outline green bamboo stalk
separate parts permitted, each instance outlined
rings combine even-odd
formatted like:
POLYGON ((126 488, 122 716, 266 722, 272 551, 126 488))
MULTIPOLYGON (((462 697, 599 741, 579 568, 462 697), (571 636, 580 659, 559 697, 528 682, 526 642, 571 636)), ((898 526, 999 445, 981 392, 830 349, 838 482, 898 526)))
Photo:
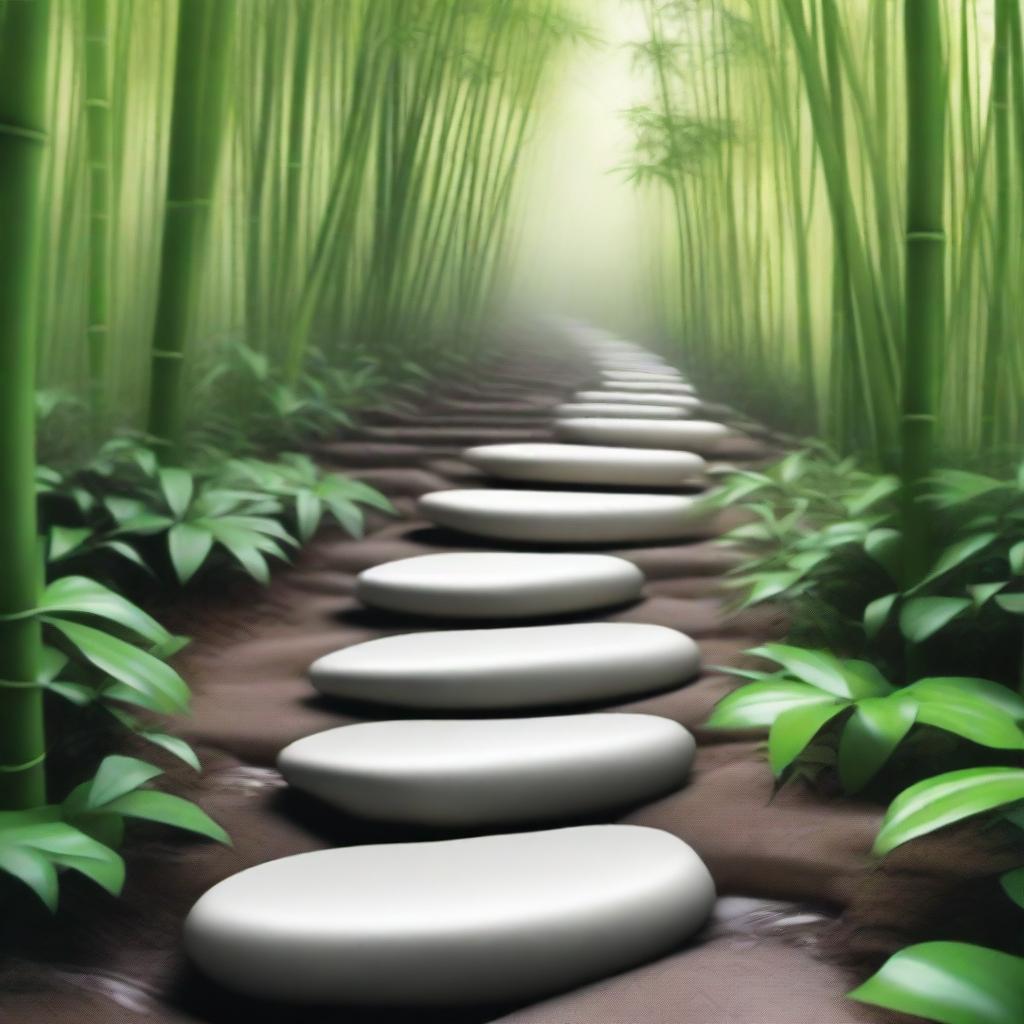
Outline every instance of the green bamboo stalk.
POLYGON ((0 559, 0 763, 0 809, 21 809, 46 803, 44 722, 41 690, 37 685, 40 651, 40 629, 37 619, 23 617, 39 605, 40 559, 36 520, 34 394, 43 231, 42 202, 43 167, 49 140, 47 98, 50 46, 50 8, 48 0, 30 0, 5 6, 0 30, 0 221, 4 226, 4 243, 0 250, 0 307, 3 311, 0 341, 0 559))
POLYGON ((905 577, 910 584, 919 580, 927 569, 930 555, 927 507, 922 504, 925 483, 931 474, 936 407, 936 371, 945 338, 945 174, 946 86, 939 0, 904 0, 904 37, 907 110, 906 235, 906 340, 904 352, 901 441, 901 508, 905 577))
POLYGON ((214 0, 180 0, 171 131, 160 277, 151 354, 151 378, 148 431, 169 446, 169 455, 176 455, 182 442, 185 371, 184 360, 190 324, 196 303, 222 137, 235 5, 214 0))
POLYGON ((85 26, 85 96, 89 175, 89 258, 87 339, 89 352, 90 393, 94 415, 99 421, 104 413, 110 328, 110 292, 111 272, 110 243, 112 210, 112 141, 110 75, 110 13, 108 0, 87 0, 85 26))

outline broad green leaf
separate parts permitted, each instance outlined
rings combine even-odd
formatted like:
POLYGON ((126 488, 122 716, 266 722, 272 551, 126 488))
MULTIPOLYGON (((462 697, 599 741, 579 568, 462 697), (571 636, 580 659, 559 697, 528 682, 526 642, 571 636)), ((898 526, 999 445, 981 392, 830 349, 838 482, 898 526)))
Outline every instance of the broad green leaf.
POLYGON ((841 733, 838 751, 838 765, 840 780, 845 790, 850 793, 858 792, 875 776, 913 726, 917 713, 917 702, 900 693, 886 697, 860 700, 841 733))
POLYGON ((965 598, 939 597, 915 597, 906 601, 901 608, 899 619, 902 634, 911 642, 920 643, 931 637, 971 606, 972 602, 965 598))
POLYGON ((769 758, 772 771, 778 778, 799 755, 826 723, 850 706, 847 701, 833 701, 828 704, 820 704, 791 708, 778 716, 771 727, 769 737, 769 758))
POLYGON ((75 527, 53 526, 49 534, 49 546, 48 557, 51 562, 56 562, 75 552, 93 535, 93 531, 87 527, 75 527))
POLYGON ((809 706, 830 705, 835 701, 833 696, 807 684, 798 682, 781 681, 777 682, 758 682, 746 685, 721 700, 714 709, 707 723, 708 727, 738 729, 769 727, 779 715, 792 708, 809 706))
POLYGON ((916 783, 897 796, 890 806, 874 846, 876 854, 884 855, 904 843, 969 817, 1024 799, 1024 769, 1001 767, 959 769, 916 783))
POLYGON ((904 948, 891 957, 878 972, 849 994, 852 999, 945 1024, 1019 1024, 1024 1018, 1024 959, 994 949, 957 942, 928 942, 904 948))
POLYGON ((781 644, 771 643, 752 650, 748 653, 770 659, 780 664, 791 674, 800 680, 841 698, 856 699, 860 697, 881 695, 875 682, 864 676, 861 665, 851 673, 841 660, 826 652, 795 647, 781 644))
POLYGON ((45 619, 70 641, 89 662, 118 681, 138 696, 146 698, 150 703, 143 705, 167 713, 183 712, 187 709, 189 700, 188 687, 178 674, 166 664, 144 651, 92 627, 62 619, 45 619))
POLYGON ((214 543, 214 538, 209 530, 189 522, 178 522, 167 533, 169 556, 180 584, 186 584, 204 563, 214 543))
POLYGON ((941 701, 982 701, 1004 712, 1015 720, 1024 721, 1024 698, 1006 686, 988 679, 969 677, 929 677, 917 681, 903 690, 921 700, 941 701))
POLYGON ((1009 613, 1015 615, 1024 615, 1024 594, 1011 594, 1007 595, 1000 595, 995 598, 997 605, 1009 613))
POLYGON ((951 545, 944 550, 928 572, 909 592, 913 593, 947 573, 969 561, 972 557, 991 545, 998 535, 993 532, 986 532, 967 537, 951 545))
POLYGON ((184 740, 177 736, 156 731, 140 730, 138 735, 149 742, 164 749, 197 771, 202 768, 198 757, 192 747, 184 740))
POLYGON ((1000 885, 1008 897, 1019 907, 1024 908, 1024 866, 1007 872, 1000 876, 1000 885))
POLYGON ((899 562, 901 547, 901 534, 897 530, 889 528, 877 528, 869 531, 864 540, 864 548, 867 554, 884 569, 892 579, 896 579, 899 573, 899 562))
POLYGON ((362 510, 353 502, 343 498, 330 497, 326 499, 331 516, 353 537, 361 537, 364 532, 364 518, 362 510))
POLYGON ((750 574, 741 582, 750 586, 744 602, 744 606, 751 606, 779 596, 785 593, 801 580, 803 573, 798 572, 782 572, 750 574))
POLYGON ((175 795, 153 790, 137 790, 121 797, 108 804, 106 809, 130 818, 136 818, 165 824, 208 837, 230 846, 230 838, 223 828, 216 823, 196 804, 175 795))
POLYGON ((1016 575, 1024 575, 1024 541, 1019 541, 1011 546, 1009 550, 1008 557, 1012 572, 1016 575))
POLYGON ((308 491, 300 491, 295 497, 296 518, 299 537, 303 542, 309 542, 319 525, 322 514, 322 502, 317 496, 308 491))
POLYGON ((861 492, 851 496, 842 502, 851 515, 858 516, 874 505, 895 493, 899 487, 899 480, 894 476, 880 476, 861 492))
POLYGON ((103 759, 92 781, 87 793, 84 806, 88 810, 96 810, 162 774, 162 769, 135 758, 118 755, 109 755, 103 759))
POLYGON ((964 503, 991 491, 1005 487, 1004 482, 992 477, 964 471, 962 470, 938 470, 934 475, 933 479, 937 485, 934 495, 934 500, 939 506, 948 508, 964 503))
POLYGON ((863 619, 864 629, 868 638, 872 639, 877 636, 888 620, 891 612, 899 596, 898 594, 894 593, 878 598, 869 603, 865 609, 863 619))
POLYGON ((54 581, 47 586, 40 598, 39 609, 49 616, 60 616, 69 613, 92 616, 116 623, 154 644, 165 642, 170 636, 167 630, 140 608, 109 588, 89 578, 81 576, 67 576, 54 581))
POLYGON ((14 877, 29 887, 52 913, 57 910, 59 887, 57 871, 53 861, 44 853, 29 846, 6 845, 0 837, 0 870, 14 877))
POLYGON ((183 518, 192 500, 194 485, 192 474, 181 468, 167 467, 159 470, 158 477, 160 488, 169 508, 177 520, 183 518))
POLYGON ((995 582, 968 585, 967 590, 971 597, 974 604, 975 608, 981 608, 998 593, 1008 585, 1008 581, 999 581, 995 582))
POLYGON ((947 696, 941 699, 923 700, 919 702, 918 721, 962 737, 978 744, 997 749, 1024 750, 1024 734, 1011 716, 981 699, 972 700, 965 697, 957 700, 947 696))

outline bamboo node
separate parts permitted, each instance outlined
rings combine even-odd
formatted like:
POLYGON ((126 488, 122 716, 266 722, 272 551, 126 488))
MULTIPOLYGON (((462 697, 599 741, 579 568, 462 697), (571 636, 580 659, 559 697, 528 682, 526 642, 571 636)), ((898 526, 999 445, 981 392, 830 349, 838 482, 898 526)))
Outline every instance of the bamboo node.
POLYGON ((45 751, 35 757, 19 764, 11 765, 6 765, 0 764, 0 773, 14 773, 26 771, 43 763, 48 755, 45 751))
POLYGON ((42 684, 37 681, 24 681, 0 680, 0 688, 21 689, 39 688, 42 684))
POLYGON ((184 359, 184 353, 173 351, 153 348, 151 352, 153 358, 172 359, 184 359))
POLYGON ((936 414, 918 413, 904 413, 901 418, 905 421, 928 422, 935 422, 938 418, 936 414))
POLYGON ((36 142, 45 145, 49 143, 49 134, 43 131, 12 124, 0 123, 0 135, 7 135, 23 139, 27 141, 36 142))
POLYGON ((938 241, 945 242, 947 238, 946 232, 941 230, 933 231, 910 231, 906 233, 906 237, 907 241, 938 241))

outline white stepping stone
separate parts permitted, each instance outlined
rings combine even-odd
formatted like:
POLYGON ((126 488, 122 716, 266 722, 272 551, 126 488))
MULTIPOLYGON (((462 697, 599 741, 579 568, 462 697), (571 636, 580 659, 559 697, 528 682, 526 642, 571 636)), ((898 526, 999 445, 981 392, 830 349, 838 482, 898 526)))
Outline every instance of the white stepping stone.
POLYGON ((599 402, 585 403, 572 402, 559 404, 555 409, 555 416, 564 418, 581 417, 614 417, 660 419, 668 419, 679 418, 682 414, 679 407, 625 403, 620 404, 599 402))
POLYGON ((661 394, 684 395, 696 395, 695 389, 691 384, 674 381, 655 380, 647 381, 615 379, 605 378, 604 383, 604 389, 609 390, 635 392, 649 392, 661 394))
POLYGON ((621 699, 677 686, 696 675, 701 664, 698 646, 689 636, 668 627, 644 623, 598 622, 484 629, 419 632, 379 638, 332 652, 315 661, 309 669, 312 686, 325 695, 404 708, 481 710, 535 708, 621 699))
POLYGON ((554 429, 558 438, 573 443, 582 443, 690 450, 704 454, 716 451, 723 441, 736 435, 731 429, 720 423, 696 420, 654 421, 626 419, 582 418, 557 420, 554 429))
POLYGON ((464 451, 462 458, 471 465, 494 477, 532 482, 618 486, 672 487, 700 478, 707 466, 702 457, 691 452, 674 452, 661 449, 645 449, 535 442, 498 444, 474 447, 464 451))
POLYGON ((572 819, 654 799, 679 788, 687 778, 696 744, 683 725, 654 715, 597 713, 515 719, 382 721, 343 726, 300 739, 281 750, 277 764, 288 783, 345 812, 365 819, 445 828, 477 828, 572 819))
POLYGON ((600 825, 436 842, 365 846, 309 852, 257 865, 220 882, 199 899, 185 923, 186 950, 202 970, 227 988, 258 998, 313 1004, 435 1006, 525 1001, 580 985, 648 961, 677 947, 709 918, 716 891, 707 868, 687 844, 666 832, 637 826, 600 825))
POLYGON ((578 543, 607 544, 689 537, 707 527, 712 516, 692 497, 668 494, 652 494, 488 489, 453 489, 425 494, 417 502, 420 514, 435 524, 485 538, 526 542, 573 544, 578 543))
POLYGON ((700 399, 693 395, 664 393, 643 391, 623 391, 610 389, 600 390, 587 390, 577 392, 573 397, 573 401, 579 403, 606 403, 648 406, 670 407, 683 410, 692 410, 701 405, 700 399))
POLYGON ((663 374, 620 371, 602 371, 602 378, 604 385, 617 388, 622 384, 634 384, 638 383, 652 386, 669 385, 671 390, 677 387, 683 387, 688 389, 688 393, 695 393, 693 386, 679 375, 675 374, 663 374))
POLYGON ((575 553, 461 552, 424 555, 385 563, 363 571, 357 578, 356 594, 365 604, 393 611, 436 617, 489 618, 524 618, 571 613, 638 600, 646 577, 629 561, 609 555, 575 553))

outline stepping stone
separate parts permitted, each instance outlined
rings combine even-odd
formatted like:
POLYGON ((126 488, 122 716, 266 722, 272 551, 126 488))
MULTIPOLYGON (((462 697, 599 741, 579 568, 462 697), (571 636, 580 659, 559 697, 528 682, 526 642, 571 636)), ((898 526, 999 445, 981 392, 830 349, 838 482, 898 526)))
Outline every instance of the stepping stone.
POLYGON ((277 764, 288 783, 349 814, 365 819, 431 827, 478 829, 559 820, 571 820, 648 801, 677 790, 684 783, 693 759, 696 743, 682 724, 654 715, 597 713, 536 718, 386 721, 343 726, 300 739, 283 749, 277 764))
POLYGON ((582 443, 690 450, 704 454, 715 451, 723 441, 737 436, 732 430, 723 424, 709 421, 689 420, 667 421, 649 421, 628 419, 580 418, 555 421, 555 430, 557 438, 573 443, 582 443))
POLYGON ((573 401, 579 403, 606 403, 666 407, 687 410, 693 410, 702 404, 700 399, 693 395, 638 391, 624 391, 607 389, 579 391, 573 396, 573 401))
POLYGON ((569 544, 586 543, 610 544, 669 539, 693 535, 709 523, 711 516, 691 497, 682 495, 556 491, 513 490, 475 488, 438 491, 422 496, 418 502, 419 513, 436 524, 477 536, 510 541, 569 544))
POLYGON ((350 646, 319 658, 309 669, 312 685, 324 695, 403 708, 485 710, 558 706, 621 699, 678 686, 697 675, 700 664, 699 648, 689 636, 664 626, 627 622, 598 622, 484 629, 422 632, 383 637, 350 646))
POLYGON ((624 370, 602 369, 601 374, 606 380, 647 382, 660 381, 671 383, 689 383, 678 371, 624 370))
POLYGON ((624 403, 620 404, 599 402, 585 403, 572 402, 560 404, 555 409, 555 416, 564 418, 581 417, 614 417, 660 419, 679 418, 682 414, 679 407, 633 403, 624 403))
POLYGON ((471 447, 463 453, 463 459, 476 468, 495 477, 532 482, 618 486, 674 487, 701 477, 706 466, 701 456, 687 452, 673 452, 660 449, 645 449, 550 443, 516 443, 471 447))
POLYGON ((683 395, 696 395, 695 390, 692 385, 672 380, 653 380, 647 381, 615 379, 606 378, 603 383, 606 390, 637 392, 651 392, 660 394, 683 395))
POLYGON ((573 553, 456 552, 424 555, 390 562, 365 570, 357 576, 356 596, 367 605, 398 612, 435 617, 478 618, 526 618, 571 613, 630 602, 640 598, 645 576, 630 561, 609 555, 573 553))
POLYGON ((364 846, 309 852, 260 864, 221 881, 198 900, 185 923, 185 947, 197 966, 223 986, 256 998, 311 1004, 434 1006, 520 1002, 570 988, 651 960, 677 947, 708 919, 716 889, 707 868, 687 844, 664 831, 636 826, 601 825, 436 842, 364 846))

